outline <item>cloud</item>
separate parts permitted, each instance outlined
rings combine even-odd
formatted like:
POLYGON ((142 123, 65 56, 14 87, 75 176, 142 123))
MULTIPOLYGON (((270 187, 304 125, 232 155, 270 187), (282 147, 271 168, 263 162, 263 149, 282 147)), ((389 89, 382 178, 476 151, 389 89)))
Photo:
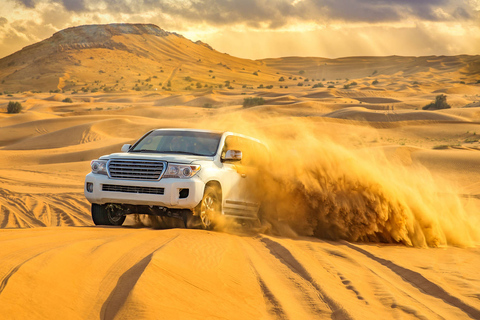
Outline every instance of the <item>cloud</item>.
POLYGON ((431 21, 446 21, 451 19, 464 20, 472 19, 472 14, 475 9, 475 3, 469 0, 352 0, 244 0, 240 1, 224 0, 139 0, 133 1, 127 0, 16 0, 26 7, 33 8, 36 3, 50 1, 62 4, 67 11, 82 13, 86 12, 95 13, 100 10, 104 13, 111 14, 161 14, 186 21, 219 26, 223 25, 244 24, 254 28, 276 29, 281 27, 293 20, 323 24, 336 21, 374 23, 383 22, 397 22, 406 19, 415 19, 431 21))
POLYGON ((63 4, 66 10, 71 11, 81 12, 82 11, 86 11, 86 8, 84 0, 62 0, 63 4))
POLYGON ((33 0, 17 0, 15 1, 27 8, 34 8, 35 6, 35 1, 33 0))

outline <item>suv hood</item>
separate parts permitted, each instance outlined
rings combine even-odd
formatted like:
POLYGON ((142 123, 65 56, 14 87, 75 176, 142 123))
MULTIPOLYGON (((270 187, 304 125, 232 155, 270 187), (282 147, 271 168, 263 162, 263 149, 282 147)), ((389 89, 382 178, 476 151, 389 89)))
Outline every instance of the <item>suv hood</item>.
POLYGON ((195 161, 208 161, 208 160, 212 161, 214 157, 191 155, 180 154, 154 153, 116 153, 100 157, 100 159, 104 160, 117 159, 134 159, 157 160, 173 163, 189 164, 195 161))

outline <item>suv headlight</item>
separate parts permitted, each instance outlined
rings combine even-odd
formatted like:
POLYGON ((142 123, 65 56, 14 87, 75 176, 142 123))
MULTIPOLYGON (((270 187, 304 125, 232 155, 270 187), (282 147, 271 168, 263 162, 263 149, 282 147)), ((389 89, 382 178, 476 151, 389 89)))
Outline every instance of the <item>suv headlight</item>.
POLYGON ((200 170, 201 166, 199 165, 188 165, 172 164, 168 164, 168 166, 163 178, 190 178, 192 177, 200 170))
POLYGON ((107 164, 107 160, 93 160, 92 159, 91 164, 92 173, 101 174, 107 175, 107 170, 106 168, 107 164))

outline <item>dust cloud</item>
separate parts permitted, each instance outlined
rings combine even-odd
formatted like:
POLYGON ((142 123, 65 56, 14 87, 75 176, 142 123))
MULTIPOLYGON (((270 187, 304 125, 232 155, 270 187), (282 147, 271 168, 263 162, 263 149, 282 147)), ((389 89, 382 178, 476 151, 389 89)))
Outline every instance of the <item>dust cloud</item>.
POLYGON ((427 169, 419 165, 404 166, 401 162, 387 158, 381 148, 369 148, 365 146, 352 145, 351 138, 357 136, 358 132, 348 132, 349 139, 339 139, 338 128, 326 122, 274 118, 270 119, 256 118, 249 114, 247 121, 238 116, 234 118, 223 118, 214 125, 210 122, 207 128, 233 131, 256 137, 268 145, 270 158, 262 160, 255 184, 251 186, 262 200, 261 221, 268 226, 266 232, 288 236, 293 234, 339 240, 397 243, 418 247, 434 247, 447 245, 472 246, 480 240, 478 216, 466 207, 455 188, 444 181, 438 182, 427 169))

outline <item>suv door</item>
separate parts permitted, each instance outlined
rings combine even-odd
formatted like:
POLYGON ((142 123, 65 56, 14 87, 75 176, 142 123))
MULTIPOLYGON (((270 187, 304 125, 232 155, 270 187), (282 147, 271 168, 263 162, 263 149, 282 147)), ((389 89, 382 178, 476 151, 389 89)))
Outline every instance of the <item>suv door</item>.
POLYGON ((224 165, 229 167, 229 175, 233 184, 229 193, 224 197, 223 210, 225 215, 244 217, 256 218, 259 206, 258 193, 256 190, 256 176, 259 168, 255 166, 256 148, 255 144, 259 144, 252 140, 237 136, 227 136, 224 148, 222 154, 222 158, 227 150, 238 150, 242 151, 242 160, 238 161, 224 161, 224 165))

